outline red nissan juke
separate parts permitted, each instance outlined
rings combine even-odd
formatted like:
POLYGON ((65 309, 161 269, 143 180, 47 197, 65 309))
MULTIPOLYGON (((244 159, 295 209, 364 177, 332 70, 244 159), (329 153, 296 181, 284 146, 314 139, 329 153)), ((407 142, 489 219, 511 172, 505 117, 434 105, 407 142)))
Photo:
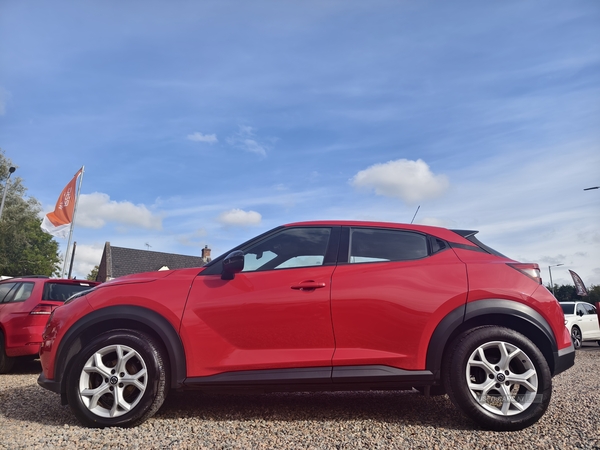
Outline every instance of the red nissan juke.
POLYGON ((83 424, 90 427, 135 426, 155 414, 171 389, 278 391, 397 390, 414 388, 428 395, 447 393, 454 404, 481 426, 495 430, 518 430, 533 424, 546 412, 552 392, 552 377, 573 366, 575 353, 560 305, 541 283, 539 265, 514 261, 481 243, 472 231, 390 223, 326 221, 297 223, 278 227, 239 246, 203 267, 132 275, 109 281, 70 299, 53 312, 45 329, 40 354, 43 371, 37 383, 59 395, 83 424))

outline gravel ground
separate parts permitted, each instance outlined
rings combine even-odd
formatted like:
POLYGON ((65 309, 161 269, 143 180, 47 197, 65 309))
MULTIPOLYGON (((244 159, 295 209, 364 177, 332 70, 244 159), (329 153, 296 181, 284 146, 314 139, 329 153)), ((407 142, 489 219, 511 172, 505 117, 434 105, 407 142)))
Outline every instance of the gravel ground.
POLYGON ((554 392, 548 411, 538 423, 523 431, 502 433, 482 431, 457 411, 447 397, 425 398, 413 391, 350 393, 316 393, 253 395, 208 395, 195 392, 172 393, 157 415, 139 427, 132 429, 89 429, 81 427, 67 406, 61 406, 59 396, 40 388, 36 382, 40 368, 37 362, 22 364, 12 374, 0 375, 0 449, 54 448, 61 447, 73 448, 192 449, 256 449, 269 448, 318 449, 463 448, 498 449, 513 447, 520 449, 544 447, 550 449, 600 449, 600 347, 590 345, 577 352, 576 363, 570 370, 554 378, 554 392))

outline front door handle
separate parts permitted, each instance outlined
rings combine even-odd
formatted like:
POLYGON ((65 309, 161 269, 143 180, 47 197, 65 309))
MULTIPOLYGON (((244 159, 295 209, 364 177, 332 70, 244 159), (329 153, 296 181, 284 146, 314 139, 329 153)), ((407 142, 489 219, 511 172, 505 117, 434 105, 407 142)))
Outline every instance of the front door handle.
POLYGON ((314 290, 319 288, 323 288, 327 285, 323 282, 316 282, 312 280, 308 280, 291 286, 291 289, 298 290, 314 290))

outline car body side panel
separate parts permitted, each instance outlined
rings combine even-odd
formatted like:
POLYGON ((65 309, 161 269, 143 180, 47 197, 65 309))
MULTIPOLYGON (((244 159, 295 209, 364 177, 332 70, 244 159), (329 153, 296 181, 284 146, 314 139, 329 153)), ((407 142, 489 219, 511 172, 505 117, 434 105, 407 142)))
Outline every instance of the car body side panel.
POLYGON ((383 364, 408 370, 425 370, 426 354, 431 336, 439 323, 449 312, 465 304, 467 296, 467 282, 465 266, 450 249, 420 260, 397 262, 382 262, 339 265, 334 273, 332 285, 332 316, 336 340, 336 349, 333 361, 333 366, 383 364))
POLYGON ((549 324, 557 341, 558 349, 564 349, 571 345, 570 339, 564 339, 565 332, 564 319, 560 305, 554 297, 544 286, 508 265, 514 261, 507 258, 500 258, 490 254, 460 249, 453 249, 462 261, 467 264, 469 287, 468 303, 491 299, 503 299, 517 302, 530 307, 542 316, 545 322, 549 324))

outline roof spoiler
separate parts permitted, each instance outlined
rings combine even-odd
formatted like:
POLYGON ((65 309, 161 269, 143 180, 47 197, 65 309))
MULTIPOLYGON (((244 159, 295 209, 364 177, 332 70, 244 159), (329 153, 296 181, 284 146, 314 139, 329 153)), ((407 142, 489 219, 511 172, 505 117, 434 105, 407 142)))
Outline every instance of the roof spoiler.
POLYGON ((451 229, 450 231, 454 232, 459 235, 465 238, 469 238, 469 237, 473 236, 479 232, 480 231, 470 230, 461 230, 451 229))

